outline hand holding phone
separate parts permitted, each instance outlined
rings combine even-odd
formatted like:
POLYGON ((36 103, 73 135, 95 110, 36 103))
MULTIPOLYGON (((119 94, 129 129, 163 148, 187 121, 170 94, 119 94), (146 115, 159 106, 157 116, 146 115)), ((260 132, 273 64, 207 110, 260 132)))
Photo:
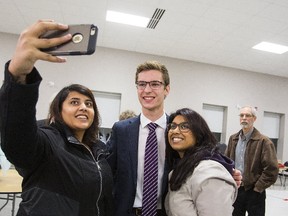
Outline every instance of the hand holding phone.
POLYGON ((73 38, 69 41, 63 44, 53 47, 42 49, 41 50, 52 55, 58 56, 71 55, 90 55, 94 53, 96 48, 96 44, 98 32, 98 27, 92 24, 80 24, 78 25, 69 25, 68 29, 64 31, 58 30, 53 31, 49 31, 40 37, 43 38, 47 38, 47 39, 59 37, 63 36, 67 34, 71 34, 73 38))

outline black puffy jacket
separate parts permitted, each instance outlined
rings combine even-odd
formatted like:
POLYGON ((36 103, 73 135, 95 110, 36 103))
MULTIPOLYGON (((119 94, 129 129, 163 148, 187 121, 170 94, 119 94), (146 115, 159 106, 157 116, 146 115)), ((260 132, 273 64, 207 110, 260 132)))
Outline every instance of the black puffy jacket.
POLYGON ((25 215, 42 216, 46 215, 65 216, 113 216, 112 194, 113 180, 111 170, 106 160, 107 155, 106 146, 100 141, 94 144, 91 150, 87 148, 76 139, 68 129, 63 126, 52 124, 48 126, 38 126, 35 118, 39 87, 41 80, 40 76, 36 69, 27 77, 28 84, 24 85, 15 83, 7 69, 8 64, 6 64, 5 81, 0 91, 1 146, 6 156, 10 162, 14 164, 18 171, 23 177, 22 190, 22 198, 17 215, 25 215))

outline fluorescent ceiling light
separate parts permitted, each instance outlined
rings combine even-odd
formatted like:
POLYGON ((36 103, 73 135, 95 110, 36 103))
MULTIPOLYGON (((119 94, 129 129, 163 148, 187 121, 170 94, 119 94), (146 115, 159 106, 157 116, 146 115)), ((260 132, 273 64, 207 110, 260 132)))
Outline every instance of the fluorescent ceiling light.
POLYGON ((148 24, 150 20, 150 18, 143 17, 129 14, 117 12, 115 11, 108 10, 106 16, 106 20, 112 22, 113 22, 130 25, 141 27, 147 27, 148 24))
POLYGON ((282 54, 288 51, 288 47, 286 46, 281 45, 267 42, 262 42, 258 44, 253 47, 253 49, 254 49, 270 52, 278 54, 282 54))

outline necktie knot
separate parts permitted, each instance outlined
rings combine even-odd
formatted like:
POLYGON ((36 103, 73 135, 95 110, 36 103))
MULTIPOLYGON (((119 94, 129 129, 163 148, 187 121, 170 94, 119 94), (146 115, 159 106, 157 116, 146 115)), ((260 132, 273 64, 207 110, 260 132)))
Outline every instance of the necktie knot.
POLYGON ((147 125, 150 132, 152 131, 156 131, 154 130, 159 126, 155 123, 151 123, 153 122, 150 123, 147 125))

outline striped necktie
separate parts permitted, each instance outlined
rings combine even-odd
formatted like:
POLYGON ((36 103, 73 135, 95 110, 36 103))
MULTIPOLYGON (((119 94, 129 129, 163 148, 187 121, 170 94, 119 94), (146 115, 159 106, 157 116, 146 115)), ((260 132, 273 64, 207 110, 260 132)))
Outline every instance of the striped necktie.
POLYGON ((156 131, 155 131, 158 125, 155 123, 148 123, 149 133, 147 138, 145 150, 144 169, 143 191, 142 208, 142 216, 156 216, 157 212, 157 197, 158 187, 158 149, 156 131))

